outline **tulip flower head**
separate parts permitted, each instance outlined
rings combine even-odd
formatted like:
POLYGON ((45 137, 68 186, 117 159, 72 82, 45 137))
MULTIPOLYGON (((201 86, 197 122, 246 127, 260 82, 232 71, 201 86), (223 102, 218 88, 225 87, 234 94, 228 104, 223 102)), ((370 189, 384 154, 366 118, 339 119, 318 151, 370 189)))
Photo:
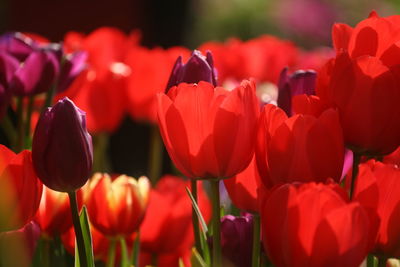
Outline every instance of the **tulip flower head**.
POLYGON ((176 86, 180 83, 184 82, 187 83, 198 83, 201 81, 209 82, 215 86, 217 86, 217 77, 216 70, 214 66, 212 54, 210 51, 207 51, 206 56, 203 56, 200 51, 194 50, 191 56, 185 65, 182 62, 182 56, 179 56, 172 70, 165 92, 168 93, 168 91, 171 87, 176 86))
POLYGON ((86 128, 85 112, 76 107, 74 103, 67 98, 63 98, 52 107, 45 110, 40 117, 35 130, 32 146, 32 158, 36 173, 43 183, 48 187, 54 190, 64 192, 71 192, 76 190, 84 185, 88 179, 92 168, 93 156, 92 139, 86 128))
POLYGON ((194 84, 181 83, 176 87, 172 87, 167 94, 158 93, 158 116, 160 131, 165 145, 172 160, 180 171, 187 176, 193 178, 223 178, 232 177, 246 168, 250 162, 253 154, 257 120, 259 113, 259 104, 255 92, 255 83, 251 81, 243 81, 238 87, 231 91, 226 90, 221 87, 214 87, 211 83, 201 82, 194 84))
POLYGON ((91 189, 86 201, 91 220, 93 224, 99 231, 108 236, 114 237, 121 236, 128 236, 133 234, 139 227, 144 217, 147 208, 150 186, 149 180, 143 176, 136 180, 125 175, 121 175, 113 179, 108 175, 97 173, 94 176, 95 185, 91 189))

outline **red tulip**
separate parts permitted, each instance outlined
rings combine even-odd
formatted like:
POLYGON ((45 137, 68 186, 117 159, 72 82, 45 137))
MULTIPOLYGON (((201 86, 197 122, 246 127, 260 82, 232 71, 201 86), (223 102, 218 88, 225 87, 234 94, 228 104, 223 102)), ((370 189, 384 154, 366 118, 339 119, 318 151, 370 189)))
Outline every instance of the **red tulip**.
POLYGON ((400 230, 398 226, 400 222, 400 169, 395 165, 378 162, 371 160, 359 166, 359 175, 356 181, 356 185, 354 197, 358 201, 369 210, 371 214, 377 213, 379 220, 373 218, 372 223, 377 226, 378 232, 373 246, 375 254, 384 255, 388 257, 400 257, 400 249, 399 245, 400 239, 400 230))
POLYGON ((307 182, 311 181, 322 182, 326 181, 330 177, 336 181, 340 181, 344 158, 344 146, 342 137, 342 133, 337 112, 332 109, 326 110, 320 116, 298 114, 288 118, 284 111, 272 105, 265 105, 260 118, 256 150, 256 157, 258 169, 264 184, 268 187, 282 183, 288 183, 296 181, 307 182))
POLYGON ((150 184, 146 177, 141 177, 137 180, 131 177, 124 175, 119 176, 113 179, 109 175, 96 173, 90 183, 95 183, 92 187, 86 201, 91 223, 101 232, 105 235, 113 237, 122 236, 128 236, 133 234, 139 227, 143 219, 147 207, 150 184))
POLYGON ((0 231, 7 231, 19 229, 32 220, 39 206, 40 200, 42 195, 43 185, 37 177, 34 171, 30 151, 25 150, 18 154, 16 154, 3 145, 0 145, 0 227, 0 231))
MULTIPOLYGON (((192 247, 194 240, 192 221, 192 207, 190 199, 187 194, 185 188, 190 186, 189 182, 173 176, 164 176, 159 181, 155 188, 151 190, 149 204, 144 220, 140 228, 141 248, 145 252, 156 254, 174 254, 174 253, 188 250, 192 247)), ((204 190, 199 185, 198 192, 199 205, 203 216, 207 223, 211 216, 211 208, 210 203, 205 194, 204 190)))
POLYGON ((9 266, 28 267, 32 266, 32 261, 40 235, 40 228, 35 222, 31 221, 21 228, 16 230, 5 232, 0 233, 0 264, 3 266, 9 266))
POLYGON ((383 158, 383 162, 388 163, 394 164, 400 166, 400 147, 398 147, 395 151, 390 154, 389 154, 383 158))
POLYGON ((301 185, 293 185, 287 184, 275 189, 265 201, 261 210, 261 220, 264 246, 274 266, 306 267, 326 266, 349 267, 359 266, 368 253, 369 229, 368 216, 363 207, 357 202, 349 202, 345 191, 337 185, 329 185, 309 183, 301 185))
POLYGON ((400 37, 400 25, 394 22, 392 18, 380 18, 373 12, 369 18, 359 23, 354 29, 344 24, 336 24, 332 32, 335 47, 337 51, 337 56, 329 61, 318 76, 317 93, 323 101, 327 102, 338 109, 344 134, 345 143, 357 153, 361 154, 384 155, 394 151, 400 144, 400 125, 398 121, 400 114, 400 106, 397 101, 400 97, 399 82, 400 48, 398 44, 400 37))
MULTIPOLYGON (((72 220, 69 199, 68 194, 52 190, 45 186, 44 188, 40 205, 35 217, 35 221, 39 224, 43 235, 48 238, 52 238, 58 236, 62 234, 72 227, 72 220)), ((78 202, 81 202, 81 190, 77 191, 78 202)))
POLYGON ((258 212, 259 210, 259 192, 261 184, 261 180, 256 164, 255 158, 254 156, 249 165, 245 170, 233 177, 228 179, 224 179, 224 184, 229 195, 234 205, 238 208, 245 211, 258 212))
POLYGON ((158 114, 160 131, 169 154, 174 163, 180 171, 188 177, 197 178, 225 178, 234 176, 245 169, 250 162, 254 149, 254 143, 256 127, 259 111, 259 104, 255 94, 255 84, 251 81, 243 81, 241 85, 231 91, 218 87, 214 88, 211 84, 204 82, 197 84, 189 84, 183 83, 170 89, 167 95, 160 93, 158 97, 158 114))

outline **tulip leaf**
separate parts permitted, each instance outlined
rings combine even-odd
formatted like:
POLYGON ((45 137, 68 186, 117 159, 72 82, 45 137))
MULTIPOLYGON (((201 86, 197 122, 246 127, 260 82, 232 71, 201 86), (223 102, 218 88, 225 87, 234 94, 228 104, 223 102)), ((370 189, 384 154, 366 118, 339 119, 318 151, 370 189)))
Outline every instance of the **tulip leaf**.
MULTIPOLYGON (((86 207, 84 206, 83 205, 82 210, 80 216, 80 222, 82 230, 84 240, 84 244, 86 249, 86 256, 88 264, 88 267, 94 267, 94 259, 92 245, 92 239, 90 229, 89 220, 86 207)), ((79 257, 75 256, 75 267, 80 266, 79 261, 79 257), (78 260, 78 265, 76 265, 78 260)), ((75 255, 78 255, 77 249, 76 249, 75 253, 77 253, 75 255)), ((78 247, 76 246, 74 247, 76 248, 78 247)))
POLYGON ((208 232, 208 228, 206 223, 197 204, 189 188, 187 187, 186 186, 186 190, 191 200, 192 204, 193 207, 199 219, 200 223, 202 227, 203 232, 206 233, 208 232))
POLYGON ((201 256, 195 248, 192 248, 191 265, 193 267, 208 267, 208 266, 201 256))

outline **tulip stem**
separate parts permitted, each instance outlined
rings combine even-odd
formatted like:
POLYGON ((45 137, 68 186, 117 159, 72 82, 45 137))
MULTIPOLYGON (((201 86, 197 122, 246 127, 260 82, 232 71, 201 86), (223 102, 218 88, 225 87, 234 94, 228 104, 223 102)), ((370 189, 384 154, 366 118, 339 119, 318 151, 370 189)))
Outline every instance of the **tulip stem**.
POLYGON ((25 138, 24 129, 24 112, 23 97, 18 97, 17 102, 17 119, 18 131, 17 142, 15 147, 15 151, 18 153, 23 149, 24 145, 24 136, 25 138))
POLYGON ((211 182, 210 180, 211 186, 212 208, 213 240, 213 244, 212 242, 213 247, 212 264, 213 267, 218 267, 222 266, 221 255, 220 231, 220 207, 219 184, 219 180, 212 180, 211 182))
POLYGON ((259 214, 255 214, 257 213, 253 214, 253 239, 252 258, 252 267, 259 267, 260 263, 260 218, 259 214))
POLYGON ((359 170, 359 164, 361 159, 361 155, 355 152, 354 151, 353 162, 352 169, 351 186, 349 195, 351 200, 353 198, 355 183, 359 170))
POLYGON ((163 145, 159 131, 157 126, 152 126, 151 129, 150 150, 149 158, 148 163, 149 164, 148 169, 149 167, 148 174, 150 179, 153 185, 155 185, 158 179, 160 178, 161 174, 162 165, 163 151, 163 145))
POLYGON ((114 267, 115 263, 116 246, 117 240, 114 238, 113 237, 110 241, 110 243, 108 251, 108 255, 107 260, 106 267, 114 267))
POLYGON ((16 131, 13 124, 10 119, 10 117, 6 115, 2 120, 1 125, 2 128, 7 137, 9 142, 12 145, 10 146, 15 146, 16 138, 16 131))
POLYGON ((137 231, 137 234, 134 241, 132 252, 132 260, 133 266, 139 266, 139 262, 140 244, 140 231, 137 231))
POLYGON ((27 109, 26 119, 25 126, 25 135, 24 137, 26 142, 25 143, 26 148, 30 148, 30 137, 31 123, 31 119, 33 108, 34 100, 34 96, 30 96, 29 99, 27 109))
POLYGON ((121 254, 121 267, 126 267, 130 266, 130 260, 128 254, 128 250, 125 238, 123 237, 120 238, 121 254))
POLYGON ((83 267, 88 267, 88 264, 86 254, 86 250, 84 242, 83 233, 80 222, 77 201, 76 192, 74 191, 72 192, 68 192, 73 222, 75 233, 76 239, 76 243, 78 248, 80 265, 83 267))
POLYGON ((55 82, 47 92, 46 95, 45 102, 42 108, 42 113, 47 107, 51 107, 55 93, 56 88, 56 84, 55 82))
MULTIPOLYGON (((201 238, 200 234, 199 221, 198 217, 195 210, 194 205, 192 205, 192 220, 194 232, 195 243, 195 247, 197 251, 200 255, 202 255, 201 238)), ((191 179, 191 192, 196 204, 198 203, 197 190, 197 181, 193 179, 191 179)))

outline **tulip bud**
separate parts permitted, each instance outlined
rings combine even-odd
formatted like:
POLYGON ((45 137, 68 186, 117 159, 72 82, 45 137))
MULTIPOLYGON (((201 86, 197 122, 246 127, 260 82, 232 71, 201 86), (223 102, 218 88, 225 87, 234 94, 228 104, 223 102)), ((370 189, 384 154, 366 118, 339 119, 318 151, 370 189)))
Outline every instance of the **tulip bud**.
POLYGON ((92 139, 86 128, 86 123, 85 112, 76 107, 74 103, 67 98, 63 98, 51 108, 47 108, 41 115, 38 121, 33 138, 32 149, 32 158, 35 169, 38 176, 46 186, 54 190, 64 192, 72 192, 83 186, 87 181, 91 171, 93 162, 93 154, 92 139))
POLYGON ((279 107, 285 111, 288 116, 293 115, 292 106, 292 97, 303 94, 311 95, 315 95, 315 84, 317 75, 315 71, 311 70, 299 70, 288 76, 288 68, 284 68, 281 73, 278 84, 279 91, 278 98, 277 102, 279 107))
POLYGON ((236 216, 228 215, 224 216, 221 220, 221 241, 222 253, 226 261, 230 262, 223 265, 230 266, 242 267, 251 266, 252 253, 253 225, 253 218, 251 214, 246 214, 246 216, 234 217, 236 216))
POLYGON ((87 206, 90 217, 93 224, 99 231, 108 236, 127 236, 132 234, 136 231, 143 220, 147 206, 150 186, 149 180, 143 176, 137 180, 122 174, 113 180, 109 175, 98 173, 94 175, 94 179, 97 183, 93 187, 89 194, 87 201, 87 206))
POLYGON ((187 83, 198 83, 201 81, 205 81, 217 86, 217 79, 216 70, 214 67, 213 58, 211 52, 207 50, 206 57, 202 55, 200 51, 194 50, 191 56, 185 65, 182 62, 182 56, 178 57, 171 73, 166 89, 166 94, 172 86, 176 86, 180 83, 184 82, 187 83))

